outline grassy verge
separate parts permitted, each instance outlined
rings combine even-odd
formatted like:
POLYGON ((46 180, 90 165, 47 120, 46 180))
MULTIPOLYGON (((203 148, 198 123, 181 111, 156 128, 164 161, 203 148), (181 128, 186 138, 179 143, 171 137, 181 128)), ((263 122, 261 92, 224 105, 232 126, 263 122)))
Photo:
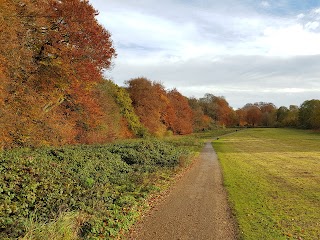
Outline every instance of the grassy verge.
POLYGON ((233 209, 239 224, 242 239, 320 239, 320 134, 308 131, 283 129, 249 129, 233 135, 227 136, 213 143, 222 165, 225 183, 233 209))

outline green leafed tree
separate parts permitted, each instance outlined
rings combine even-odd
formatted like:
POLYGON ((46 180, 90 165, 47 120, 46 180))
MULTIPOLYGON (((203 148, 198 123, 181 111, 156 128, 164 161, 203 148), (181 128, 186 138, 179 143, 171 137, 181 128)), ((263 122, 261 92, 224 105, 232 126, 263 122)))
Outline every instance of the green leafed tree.
MULTIPOLYGON (((132 105, 132 101, 128 92, 126 89, 117 85, 110 80, 104 80, 98 87, 112 97, 117 105, 121 118, 121 121, 123 124, 121 132, 126 133, 128 129, 134 136, 143 137, 147 135, 147 130, 141 123, 139 118, 135 112, 132 105)), ((110 112, 111 115, 115 113, 110 112)))
POLYGON ((320 128, 320 100, 312 99, 314 100, 308 100, 302 103, 299 110, 299 122, 301 127, 309 129, 315 129, 320 128))

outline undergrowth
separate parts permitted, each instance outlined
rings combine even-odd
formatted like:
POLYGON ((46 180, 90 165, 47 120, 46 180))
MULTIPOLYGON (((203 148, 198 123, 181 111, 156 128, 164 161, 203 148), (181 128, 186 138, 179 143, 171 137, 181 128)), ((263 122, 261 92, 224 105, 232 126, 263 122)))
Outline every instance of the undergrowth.
MULTIPOLYGON (((0 156, 0 175, 3 176, 0 180, 0 239, 16 239, 25 235, 25 239, 59 239, 52 236, 48 238, 41 234, 55 232, 59 235, 58 226, 71 224, 68 229, 73 229, 69 235, 65 231, 66 236, 60 239, 72 239, 75 233, 78 238, 87 239, 106 239, 113 238, 127 230, 139 215, 143 208, 147 195, 159 190, 159 184, 165 179, 169 178, 182 163, 188 159, 191 153, 187 146, 181 146, 164 141, 152 140, 138 140, 98 146, 72 146, 57 148, 27 149, 18 149, 2 152, 0 156), (84 217, 79 221, 79 215, 84 217), (70 218, 69 212, 74 213, 70 218)), ((191 148, 194 143, 190 141, 187 145, 191 148)))

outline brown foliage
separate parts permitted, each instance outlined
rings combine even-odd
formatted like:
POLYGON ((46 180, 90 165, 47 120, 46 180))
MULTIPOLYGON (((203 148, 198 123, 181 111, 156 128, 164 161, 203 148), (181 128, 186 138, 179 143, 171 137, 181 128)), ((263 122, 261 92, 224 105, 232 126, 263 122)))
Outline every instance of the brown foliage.
POLYGON ((233 110, 225 99, 224 97, 219 97, 212 94, 211 94, 206 93, 204 97, 200 99, 200 103, 205 114, 207 115, 213 119, 217 125, 234 126, 235 124, 236 118, 233 110))
POLYGON ((169 115, 173 117, 171 118, 173 119, 169 119, 169 128, 174 132, 172 133, 184 135, 185 134, 189 134, 193 132, 193 125, 192 127, 193 119, 193 113, 191 108, 189 105, 187 98, 185 97, 175 89, 169 92, 168 93, 168 97, 170 101, 171 109, 172 113, 169 115))
POLYGON ((167 92, 160 83, 152 82, 145 78, 138 78, 127 81, 128 89, 134 108, 142 123, 153 134, 160 136, 164 135, 168 130, 173 132, 175 134, 187 134, 193 131, 192 123, 193 121, 193 114, 187 99, 183 96, 175 89, 171 91, 167 92))
POLYGON ((1 97, 0 102, 3 106, 1 110, 1 141, 4 147, 70 143, 81 142, 92 142, 89 132, 100 124, 102 112, 98 102, 93 94, 94 86, 101 80, 101 69, 110 67, 110 61, 115 54, 109 34, 105 29, 98 24, 95 18, 96 12, 87 1, 73 0, 65 1, 51 0, 47 1, 33 0, 23 0, 18 2, 3 0, 0 4, 0 57, 2 70, 1 75, 1 97))
POLYGON ((192 120, 193 130, 196 132, 207 130, 213 125, 213 120, 209 116, 205 115, 203 110, 201 106, 201 104, 199 100, 195 98, 189 98, 188 101, 193 113, 192 112, 193 117, 192 120))
POLYGON ((142 124, 152 133, 156 135, 162 135, 166 132, 166 127, 161 120, 166 107, 165 102, 162 101, 161 96, 163 88, 161 84, 152 82, 146 78, 140 77, 141 78, 132 79, 126 82, 128 91, 132 100, 132 104, 134 108, 136 113, 139 117, 142 124))

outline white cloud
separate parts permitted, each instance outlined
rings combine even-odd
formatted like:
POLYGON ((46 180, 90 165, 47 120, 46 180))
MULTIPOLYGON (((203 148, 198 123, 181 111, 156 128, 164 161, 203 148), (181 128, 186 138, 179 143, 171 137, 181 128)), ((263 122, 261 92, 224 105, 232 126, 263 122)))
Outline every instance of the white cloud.
POLYGON ((269 27, 264 30, 264 35, 258 39, 257 44, 265 46, 267 54, 273 56, 282 56, 286 57, 302 55, 315 55, 320 54, 320 34, 308 31, 308 29, 304 29, 302 25, 298 24, 294 24, 289 26, 277 28, 269 27))
POLYGON ((162 64, 150 63, 146 66, 125 64, 119 63, 115 73, 118 77, 118 83, 122 84, 124 80, 140 76, 145 76, 153 80, 160 81, 168 88, 176 88, 187 96, 191 96, 202 97, 205 93, 210 92, 217 95, 224 95, 233 107, 240 107, 249 101, 266 101, 273 102, 277 105, 299 104, 303 101, 310 98, 316 98, 320 91, 320 67, 320 56, 303 56, 292 58, 264 57, 258 56, 222 56, 214 61, 199 59, 194 59, 173 64, 164 61, 162 64), (296 95, 289 100, 286 97, 296 95), (243 100, 236 99, 242 95, 243 100), (250 95, 250 100, 246 100, 250 95))
POLYGON ((267 1, 262 1, 261 4, 264 8, 269 8, 271 6, 269 2, 267 1))
POLYGON ((320 14, 320 8, 316 8, 312 11, 316 14, 320 14))
POLYGON ((305 24, 305 28, 310 31, 310 30, 313 31, 311 30, 316 30, 319 26, 320 25, 318 21, 312 21, 314 22, 309 22, 305 24))
POLYGON ((129 62, 131 57, 135 63, 139 57, 136 53, 141 56, 141 61, 161 61, 166 60, 171 61, 184 60, 202 57, 211 58, 218 55, 230 54, 257 55, 283 56, 310 55, 320 54, 320 33, 314 32, 320 25, 318 21, 309 21, 304 24, 294 19, 287 19, 275 17, 254 15, 250 17, 244 17, 235 15, 225 16, 205 11, 190 13, 198 17, 197 18, 182 22, 178 22, 171 19, 160 16, 147 14, 139 12, 133 12, 126 9, 109 13, 108 17, 101 16, 100 19, 103 23, 109 21, 109 29, 115 37, 115 42, 118 50, 129 62))
POLYGON ((320 56, 320 7, 307 11, 301 11, 291 15, 272 14, 271 10, 275 8, 274 3, 271 7, 270 1, 256 1, 256 7, 269 14, 261 14, 250 5, 242 4, 246 1, 233 0, 217 1, 187 1, 165 0, 160 2, 153 0, 139 0, 135 1, 123 0, 90 0, 97 6, 101 6, 99 20, 112 33, 118 54, 114 69, 106 73, 120 85, 126 80, 140 76, 145 76, 152 80, 161 81, 168 88, 177 87, 184 95, 201 97, 204 93, 209 92, 219 95, 225 95, 231 105, 239 107, 250 101, 272 101, 276 104, 300 104, 304 100, 316 97, 320 90, 320 56))

